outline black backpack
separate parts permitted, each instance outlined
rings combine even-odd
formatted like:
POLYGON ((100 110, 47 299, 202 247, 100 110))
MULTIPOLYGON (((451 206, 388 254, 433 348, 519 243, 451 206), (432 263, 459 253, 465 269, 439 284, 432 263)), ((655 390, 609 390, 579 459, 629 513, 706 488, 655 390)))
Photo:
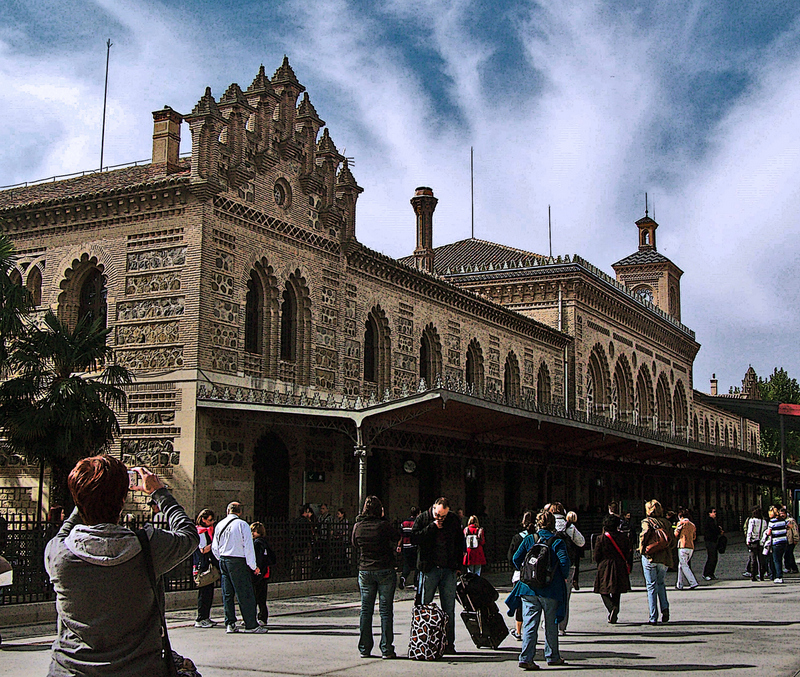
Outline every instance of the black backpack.
POLYGON ((558 566, 558 559, 551 546, 559 538, 553 535, 545 541, 540 541, 533 544, 526 554, 520 569, 520 581, 532 589, 541 589, 551 584, 554 578, 556 566, 558 566))
POLYGON ((561 538, 565 543, 568 556, 569 556, 571 565, 574 565, 576 561, 580 558, 581 553, 580 550, 566 531, 556 531, 555 533, 556 537, 561 538))

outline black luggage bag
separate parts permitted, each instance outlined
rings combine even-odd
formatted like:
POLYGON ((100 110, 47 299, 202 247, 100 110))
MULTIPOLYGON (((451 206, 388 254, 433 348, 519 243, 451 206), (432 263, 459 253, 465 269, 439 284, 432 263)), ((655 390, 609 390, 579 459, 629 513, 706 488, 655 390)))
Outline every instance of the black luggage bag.
POLYGON ((495 650, 509 634, 506 624, 495 602, 499 595, 492 585, 483 578, 469 573, 459 577, 456 588, 456 596, 464 610, 461 614, 462 619, 476 647, 480 648, 489 647, 495 650))

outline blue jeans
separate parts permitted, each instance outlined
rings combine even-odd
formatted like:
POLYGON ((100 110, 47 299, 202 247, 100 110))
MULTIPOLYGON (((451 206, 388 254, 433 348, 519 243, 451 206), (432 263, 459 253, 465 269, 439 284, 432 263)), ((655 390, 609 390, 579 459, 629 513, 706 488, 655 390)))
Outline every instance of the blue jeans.
POLYGON ((522 595, 523 629, 522 648, 519 657, 519 663, 530 663, 534 662, 540 620, 543 612, 545 635, 544 657, 547 662, 557 661, 560 657, 558 642, 558 625, 556 621, 556 614, 558 606, 558 600, 551 598, 532 595, 522 595))
POLYGON ((772 547, 772 553, 775 570, 775 578, 783 578, 783 561, 785 552, 787 548, 787 542, 781 542, 779 543, 774 543, 772 547))
POLYGON ((467 565, 467 571, 475 575, 480 576, 481 574, 482 569, 482 565, 467 565))
POLYGON ((358 647, 360 654, 370 654, 374 645, 372 633, 372 622, 376 595, 378 597, 381 622, 381 635, 380 648, 383 656, 394 654, 393 635, 393 602, 396 583, 396 575, 394 569, 373 571, 359 571, 358 579, 361 596, 361 606, 359 628, 360 634, 358 647))
POLYGON ((450 647, 454 647, 455 641, 455 608, 456 586, 456 572, 451 569, 434 566, 427 573, 419 572, 418 584, 423 604, 430 604, 433 600, 435 593, 438 587, 441 606, 448 617, 447 628, 447 642, 450 647))
POLYGON ((642 556, 642 564, 646 585, 649 608, 649 621, 654 622, 658 621, 659 605, 662 613, 669 610, 665 581, 667 566, 660 563, 653 563, 647 557, 642 556))
POLYGON ((248 566, 244 558, 222 556, 220 559, 221 587, 224 609, 225 625, 233 625, 236 620, 234 601, 234 594, 238 602, 245 628, 250 629, 257 627, 255 595, 252 584, 252 571, 248 566))

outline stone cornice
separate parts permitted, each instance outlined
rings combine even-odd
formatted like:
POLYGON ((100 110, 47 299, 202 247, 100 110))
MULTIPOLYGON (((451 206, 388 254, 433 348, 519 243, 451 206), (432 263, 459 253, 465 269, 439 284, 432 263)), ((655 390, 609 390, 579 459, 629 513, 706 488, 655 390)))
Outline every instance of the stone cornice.
POLYGON ((562 348, 571 342, 571 337, 548 326, 463 288, 457 287, 443 279, 408 266, 380 253, 358 244, 348 248, 347 255, 348 266, 357 271, 421 295, 428 299, 470 314, 544 343, 562 348))

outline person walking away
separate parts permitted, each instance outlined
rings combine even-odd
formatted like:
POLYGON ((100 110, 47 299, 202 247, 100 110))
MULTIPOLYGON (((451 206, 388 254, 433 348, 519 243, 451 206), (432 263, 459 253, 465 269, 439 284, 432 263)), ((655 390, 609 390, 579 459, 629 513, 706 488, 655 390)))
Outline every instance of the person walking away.
POLYGON ((250 525, 258 572, 253 574, 253 587, 256 604, 258 610, 257 619, 258 625, 267 628, 268 624, 269 612, 267 604, 268 584, 271 573, 271 566, 275 564, 274 557, 266 538, 266 530, 262 522, 255 522, 250 525))
POLYGON ((540 588, 531 588, 520 579, 506 603, 517 598, 521 599, 523 618, 523 637, 518 666, 524 670, 535 670, 539 667, 534 661, 540 621, 543 614, 545 635, 544 656, 549 666, 558 666, 566 664, 559 653, 558 624, 566 612, 567 587, 566 580, 570 570, 571 564, 564 538, 556 535, 556 519, 553 513, 544 510, 536 516, 536 535, 528 535, 522 541, 513 558, 515 567, 519 570, 532 546, 538 542, 544 542, 550 549, 550 558, 554 565, 553 578, 549 584, 540 588))
POLYGON ((663 509, 659 501, 654 499, 645 503, 645 510, 646 518, 642 521, 639 545, 639 549, 646 585, 649 609, 649 622, 653 625, 658 624, 659 610, 660 605, 662 623, 669 622, 670 615, 665 580, 667 570, 672 563, 672 553, 671 548, 675 540, 674 533, 670 524, 663 516, 663 509), (659 551, 647 554, 647 546, 657 538, 660 529, 666 537, 666 547, 659 551))
POLYGON ((558 631, 561 636, 566 635, 567 626, 569 618, 569 604, 575 572, 574 563, 578 556, 578 548, 584 547, 586 541, 583 535, 577 529, 574 524, 569 524, 566 519, 566 512, 563 505, 558 502, 550 503, 548 510, 554 515, 556 532, 564 535, 564 540, 571 563, 566 583, 567 587, 564 616, 559 623, 558 631))
POLYGON ((396 655, 393 640, 393 602, 396 583, 396 574, 394 566, 394 550, 401 533, 385 518, 382 502, 375 496, 368 496, 365 501, 361 515, 357 518, 352 534, 352 543, 358 552, 358 577, 361 600, 358 649, 362 658, 369 658, 374 645, 372 630, 372 622, 376 596, 378 597, 381 628, 380 650, 382 659, 395 659, 396 655))
POLYGON ((331 537, 332 533, 333 517, 326 503, 321 503, 319 507, 319 513, 317 517, 318 543, 319 570, 323 576, 330 577, 332 570, 332 541, 331 537))
POLYGON ((465 541, 460 521, 456 513, 450 511, 449 502, 445 496, 436 499, 432 507, 420 513, 415 520, 411 535, 412 543, 418 546, 418 586, 422 604, 430 604, 438 590, 442 610, 448 615, 447 630, 447 643, 444 654, 455 654, 455 616, 456 574, 461 565, 465 549, 465 541))
POLYGON ((227 515, 216 527, 212 541, 212 554, 220 561, 221 583, 226 629, 228 634, 237 632, 234 596, 238 602, 244 625, 243 633, 265 634, 266 629, 257 623, 256 605, 252 582, 252 571, 259 575, 260 571, 256 563, 253 541, 248 524, 241 518, 242 506, 237 502, 231 502, 227 507, 227 515))
POLYGON ((752 582, 763 581, 769 576, 769 571, 763 551, 764 547, 763 542, 768 525, 767 521, 763 517, 763 512, 759 506, 755 506, 751 512, 751 516, 747 519, 745 534, 745 540, 749 553, 748 565, 747 568, 750 572, 752 582))
MULTIPOLYGON (((209 509, 204 509, 199 512, 195 521, 197 531, 200 541, 198 546, 193 555, 193 575, 207 571, 212 562, 218 567, 219 563, 214 559, 211 549, 213 537, 215 516, 213 511, 209 509)), ((210 620, 210 616, 214 594, 214 584, 198 587, 197 616, 193 627, 198 628, 210 628, 216 626, 218 622, 210 620)))
POLYGON ((150 580, 141 541, 136 533, 118 523, 129 490, 145 492, 157 502, 168 523, 167 529, 155 529, 147 523, 141 531, 149 546, 154 574, 157 579, 191 555, 199 541, 195 525, 158 477, 145 468, 133 468, 140 480, 130 488, 128 470, 120 460, 107 454, 81 459, 68 475, 67 485, 76 507, 45 549, 45 567, 55 590, 58 617, 57 636, 53 643, 49 675, 90 675, 94 677, 111 677, 135 675, 167 677, 167 664, 162 652, 161 600, 150 580))
POLYGON ((473 515, 469 518, 468 525, 464 530, 464 534, 466 546, 466 551, 464 555, 463 562, 469 572, 479 576, 481 575, 482 566, 486 564, 486 559, 484 551, 485 539, 485 533, 483 528, 481 527, 477 516, 473 515))
POLYGON ((292 541, 292 567, 291 576, 292 580, 305 580, 310 579, 313 571, 314 551, 316 540, 316 525, 313 510, 309 504, 305 503, 300 507, 299 516, 293 521, 294 531, 294 537, 292 541))
POLYGON ((715 571, 718 559, 718 539, 724 532, 717 523, 717 511, 715 507, 711 507, 708 511, 703 524, 703 534, 706 546, 707 558, 703 572, 703 578, 708 581, 711 580, 716 580, 715 571))
POLYGON ((693 554, 696 537, 696 528, 691 519, 691 512, 686 508, 681 508, 678 513, 678 522, 674 530, 674 534, 677 540, 678 573, 676 587, 680 591, 687 583, 690 589, 698 588, 698 583, 692 571, 690 562, 693 554))
POLYGON ((414 522, 420 510, 415 506, 411 506, 409 513, 409 517, 401 523, 402 536, 399 542, 398 547, 401 554, 403 565, 402 572, 398 586, 401 590, 408 586, 416 589, 415 576, 409 581, 408 577, 412 572, 416 572, 417 558, 417 548, 411 541, 411 534, 414 522))
POLYGON ((783 560, 787 545, 787 527, 786 522, 781 516, 780 506, 773 506, 769 511, 770 518, 769 525, 766 533, 771 538, 772 544, 772 552, 775 574, 773 580, 774 583, 779 584, 783 583, 783 560))
MULTIPOLYGON (((512 537, 507 555, 508 560, 513 567, 513 558, 522 541, 527 536, 535 533, 535 517, 531 511, 526 511, 523 515, 521 522, 521 531, 512 537)), ((515 629, 512 629, 510 633, 513 637, 520 641, 522 640, 522 626, 523 622, 522 609, 521 604, 516 607, 515 614, 515 629)), ((515 585, 520 579, 520 572, 515 567, 512 576, 512 585, 515 585)))
POLYGON ((594 553, 594 559, 597 564, 597 568, 593 592, 600 595, 608 613, 607 620, 609 624, 616 624, 620 610, 621 594, 631 591, 630 578, 630 566, 631 546, 627 536, 618 530, 620 519, 618 515, 611 513, 603 518, 603 533, 595 540, 594 553))
POLYGON ((784 556, 784 570, 788 573, 796 574, 799 573, 794 554, 795 547, 800 539, 800 530, 796 521, 792 516, 788 514, 787 508, 783 506, 780 511, 781 518, 785 520, 787 525, 787 547, 784 556))
MULTIPOLYGON (((580 566, 585 546, 584 542, 584 546, 579 548, 576 545, 574 551, 577 557, 573 560, 574 574, 572 584, 572 590, 576 591, 580 590, 579 578, 580 572, 580 566)), ((567 524, 574 525, 577 531, 577 526, 578 514, 574 511, 569 511, 566 515, 567 524)))

